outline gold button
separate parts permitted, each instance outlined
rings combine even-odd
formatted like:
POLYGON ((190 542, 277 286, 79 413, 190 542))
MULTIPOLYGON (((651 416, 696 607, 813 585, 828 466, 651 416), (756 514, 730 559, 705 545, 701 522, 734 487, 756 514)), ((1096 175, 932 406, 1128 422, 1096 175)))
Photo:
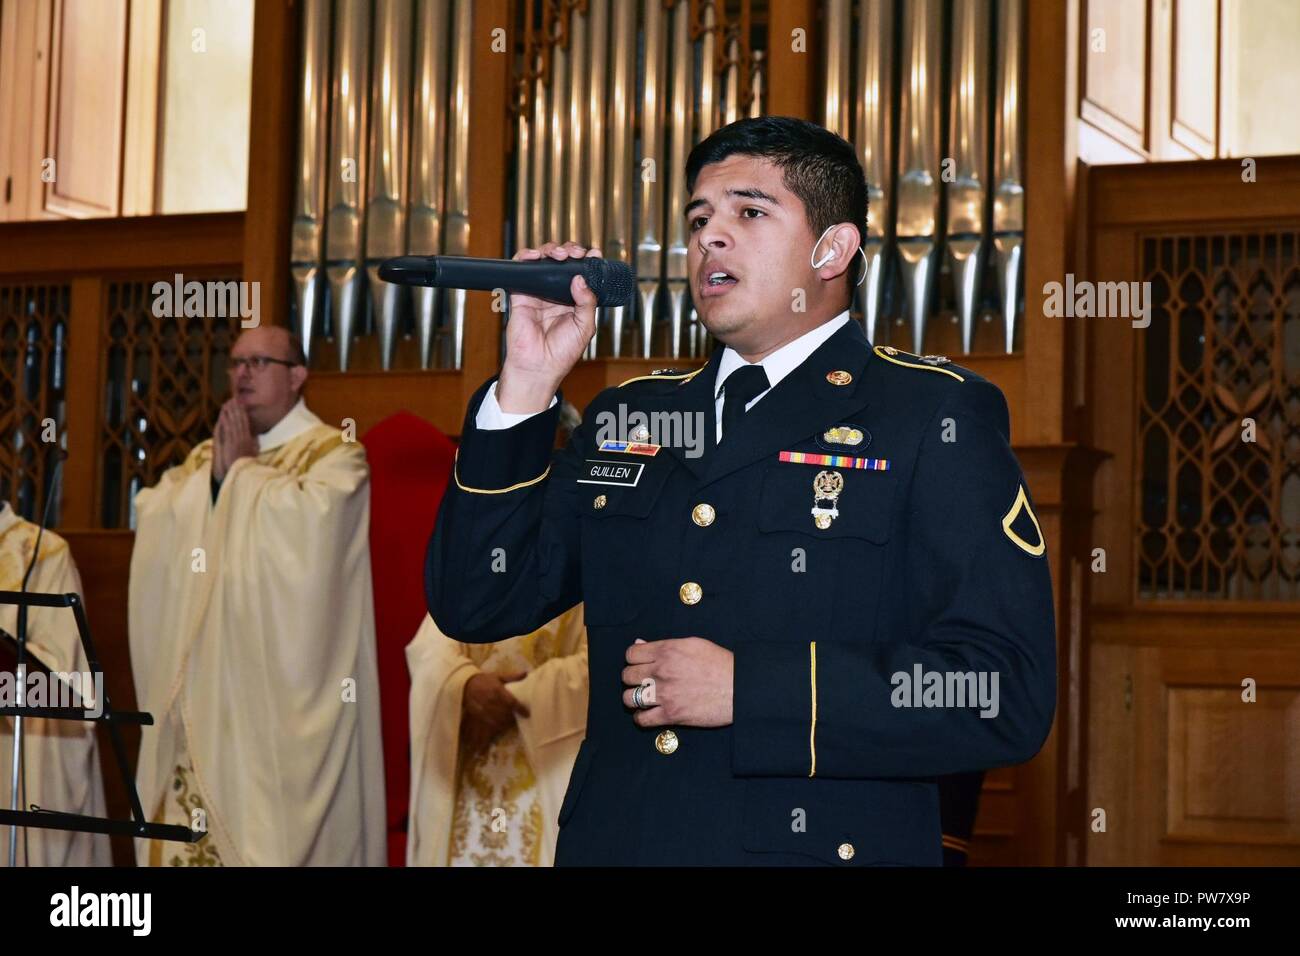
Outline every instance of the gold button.
POLYGON ((828 373, 826 377, 831 384, 839 386, 845 386, 851 383, 853 379, 851 374, 844 370, 836 370, 828 373))
POLYGON ((673 753, 677 750, 679 743, 677 735, 671 730, 664 730, 656 736, 655 741, 656 748, 661 754, 668 755, 673 753))
POLYGON ((679 587, 679 597, 682 602, 687 605, 696 605, 702 598, 702 588, 697 582, 686 582, 679 587))
POLYGON ((595 510, 603 509, 607 503, 607 497, 602 494, 595 498, 593 503, 595 510))
POLYGON ((692 514, 692 519, 699 527, 706 527, 712 524, 715 519, 716 515, 715 509, 710 505, 706 503, 702 503, 694 507, 692 514))
POLYGON ((852 844, 848 843, 841 843, 837 849, 837 852, 841 860, 848 861, 852 859, 855 854, 855 850, 852 844))

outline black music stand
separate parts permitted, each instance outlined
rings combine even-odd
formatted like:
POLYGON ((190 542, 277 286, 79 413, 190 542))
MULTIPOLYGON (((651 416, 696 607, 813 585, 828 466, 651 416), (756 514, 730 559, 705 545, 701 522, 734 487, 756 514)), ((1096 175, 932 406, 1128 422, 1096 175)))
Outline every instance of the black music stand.
MULTIPOLYGON (((0 808, 0 825, 107 834, 190 843, 197 842, 205 833, 185 826, 153 823, 146 820, 129 766, 119 724, 153 725, 153 717, 146 712, 113 710, 106 685, 104 685, 99 716, 89 716, 84 708, 66 707, 0 706, 0 715, 65 720, 100 721, 106 722, 116 763, 129 799, 132 815, 132 820, 116 820, 50 810, 44 808, 23 810, 0 808)), ((20 659, 49 674, 51 669, 26 650, 27 607, 70 608, 74 616, 91 674, 102 674, 81 599, 77 593, 64 594, 0 591, 0 605, 18 606, 17 638, 0 629, 0 646, 10 650, 20 659)), ((21 738, 15 733, 15 748, 21 738)))

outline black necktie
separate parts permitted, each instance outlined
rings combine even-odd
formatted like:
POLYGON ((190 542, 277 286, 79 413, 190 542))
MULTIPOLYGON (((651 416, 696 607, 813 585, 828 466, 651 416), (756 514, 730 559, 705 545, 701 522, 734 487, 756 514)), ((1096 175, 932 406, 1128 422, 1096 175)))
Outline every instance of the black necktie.
POLYGON ((747 404, 757 396, 771 387, 765 371, 761 365, 744 365, 732 372, 724 381, 724 402, 722 420, 722 439, 727 440, 735 434, 738 429, 747 404))

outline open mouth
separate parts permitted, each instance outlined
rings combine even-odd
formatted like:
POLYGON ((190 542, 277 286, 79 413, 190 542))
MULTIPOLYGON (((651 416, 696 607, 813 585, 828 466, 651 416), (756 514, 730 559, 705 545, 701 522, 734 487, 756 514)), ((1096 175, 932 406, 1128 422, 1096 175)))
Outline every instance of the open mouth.
POLYGON ((731 288, 737 284, 739 280, 727 272, 720 270, 714 270, 705 277, 701 286, 701 294, 705 297, 724 294, 731 288))

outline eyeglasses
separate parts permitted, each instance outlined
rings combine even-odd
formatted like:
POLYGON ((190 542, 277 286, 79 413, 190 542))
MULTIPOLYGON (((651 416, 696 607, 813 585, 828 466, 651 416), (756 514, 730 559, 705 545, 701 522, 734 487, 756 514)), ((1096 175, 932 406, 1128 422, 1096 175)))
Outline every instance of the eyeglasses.
POLYGON ((254 371, 260 372, 270 364, 279 364, 288 367, 294 367, 300 364, 294 361, 280 359, 262 355, 255 355, 246 357, 233 357, 228 360, 228 373, 232 375, 237 374, 243 367, 247 367, 254 371))

